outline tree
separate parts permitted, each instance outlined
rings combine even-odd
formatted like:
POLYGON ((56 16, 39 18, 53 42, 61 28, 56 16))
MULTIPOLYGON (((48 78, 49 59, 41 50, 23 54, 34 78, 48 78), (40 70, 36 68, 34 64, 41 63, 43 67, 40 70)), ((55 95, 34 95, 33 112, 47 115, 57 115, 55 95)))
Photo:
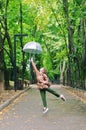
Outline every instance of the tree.
POLYGON ((16 2, 7 0, 5 2, 4 0, 0 3, 4 5, 3 6, 2 11, 0 16, 1 22, 0 20, 1 34, 2 44, 4 52, 4 59, 3 57, 5 71, 10 69, 9 73, 10 72, 13 73, 13 58, 14 38, 13 40, 14 34, 21 33, 29 34, 28 35, 28 37, 23 40, 22 37, 16 41, 17 46, 16 51, 17 49, 17 66, 19 74, 21 73, 22 67, 22 63, 24 68, 23 74, 24 73, 25 73, 26 64, 27 62, 28 56, 23 54, 22 49, 25 43, 31 41, 36 41, 40 43, 43 49, 43 54, 39 56, 37 56, 38 61, 42 61, 41 62, 41 64, 38 62, 38 66, 46 66, 44 67, 48 69, 48 75, 49 75, 51 79, 59 75, 62 77, 62 82, 66 83, 66 80, 68 84, 72 86, 78 86, 79 83, 82 87, 81 81, 82 83, 84 80, 84 85, 85 87, 85 80, 86 74, 84 73, 85 71, 86 61, 85 63, 86 55, 86 45, 85 47, 86 38, 85 40, 86 35, 86 31, 85 26, 86 22, 85 13, 85 1, 77 0, 73 1, 63 0, 57 0, 59 1, 54 0, 50 1, 40 0, 30 0, 16 1, 16 2), (23 60, 24 62, 21 61, 23 60))
POLYGON ((4 88, 4 50, 3 52, 4 48, 4 41, 3 30, 2 26, 3 28, 2 18, 1 13, 3 16, 3 2, 2 4, 0 0, 0 9, 1 7, 0 16, 0 94, 4 88))

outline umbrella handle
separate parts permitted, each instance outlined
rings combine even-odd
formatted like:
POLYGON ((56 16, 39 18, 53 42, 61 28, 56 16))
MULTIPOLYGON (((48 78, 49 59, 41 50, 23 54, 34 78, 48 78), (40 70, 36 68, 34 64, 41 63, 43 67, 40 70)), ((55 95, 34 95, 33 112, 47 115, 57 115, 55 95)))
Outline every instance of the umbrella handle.
POLYGON ((29 53, 29 63, 31 60, 31 53, 29 53))
POLYGON ((32 56, 30 52, 29 58, 31 61, 31 57, 35 62, 35 54, 32 56))
POLYGON ((30 60, 32 58, 35 62, 35 54, 33 54, 31 55, 30 53, 30 60))
POLYGON ((35 53, 33 56, 34 62, 35 60, 35 53))
POLYGON ((30 52, 29 58, 31 59, 31 54, 30 52))

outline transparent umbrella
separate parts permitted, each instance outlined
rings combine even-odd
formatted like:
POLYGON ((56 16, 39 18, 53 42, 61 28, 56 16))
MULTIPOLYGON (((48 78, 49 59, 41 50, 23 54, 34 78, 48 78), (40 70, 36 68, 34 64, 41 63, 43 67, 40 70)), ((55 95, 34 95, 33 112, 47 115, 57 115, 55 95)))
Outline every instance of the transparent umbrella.
MULTIPOLYGON (((34 54, 34 57, 36 53, 37 54, 38 54, 42 53, 42 49, 40 44, 36 42, 32 41, 33 42, 29 42, 24 45, 23 50, 25 52, 30 54, 29 57, 30 58, 29 61, 30 61, 31 57, 31 54, 34 54)), ((33 76, 32 72, 32 68, 31 61, 30 64, 30 82, 33 83, 33 77, 32 74, 33 76)), ((35 59, 35 57, 33 58, 35 59)))
POLYGON ((42 49, 40 44, 36 42, 32 41, 33 42, 29 42, 24 45, 23 50, 25 52, 32 54, 38 54, 42 53, 42 49))

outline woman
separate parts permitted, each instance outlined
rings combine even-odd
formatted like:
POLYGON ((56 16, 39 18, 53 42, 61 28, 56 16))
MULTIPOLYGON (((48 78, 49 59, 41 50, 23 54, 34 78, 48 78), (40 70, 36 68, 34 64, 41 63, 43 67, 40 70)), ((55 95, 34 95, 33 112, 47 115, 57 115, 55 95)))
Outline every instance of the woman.
POLYGON ((48 111, 46 97, 46 91, 47 91, 52 94, 56 96, 56 97, 60 97, 64 102, 66 100, 64 96, 62 95, 60 95, 54 91, 54 90, 50 88, 50 85, 48 77, 47 77, 45 68, 41 68, 40 71, 38 70, 35 64, 31 58, 31 62, 34 70, 36 74, 37 82, 38 87, 40 91, 40 93, 42 100, 44 108, 43 109, 43 113, 46 113, 48 111))

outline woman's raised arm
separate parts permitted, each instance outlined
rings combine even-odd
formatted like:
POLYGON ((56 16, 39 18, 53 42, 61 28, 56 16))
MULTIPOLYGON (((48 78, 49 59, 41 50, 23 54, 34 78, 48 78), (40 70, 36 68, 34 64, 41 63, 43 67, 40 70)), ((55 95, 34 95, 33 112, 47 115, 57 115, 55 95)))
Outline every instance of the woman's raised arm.
POLYGON ((40 73, 35 64, 32 59, 31 62, 34 70, 37 76, 39 73, 40 73))

